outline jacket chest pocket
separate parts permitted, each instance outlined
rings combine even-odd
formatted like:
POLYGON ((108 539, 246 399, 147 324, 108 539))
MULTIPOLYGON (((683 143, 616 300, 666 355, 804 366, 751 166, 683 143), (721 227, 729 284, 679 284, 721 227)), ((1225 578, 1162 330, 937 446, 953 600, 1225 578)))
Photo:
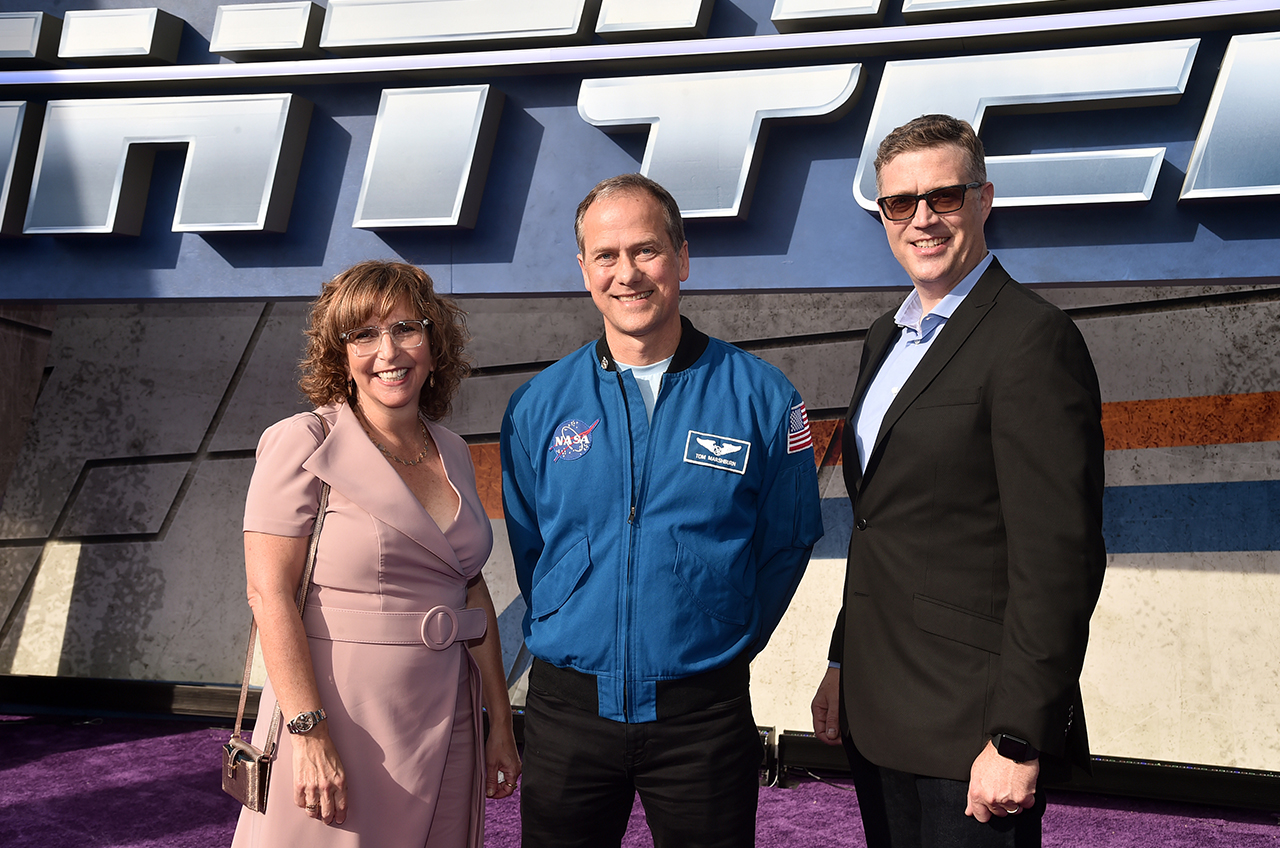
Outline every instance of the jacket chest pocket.
POLYGON ((907 450, 914 458, 933 457, 951 461, 973 452, 976 441, 990 431, 989 407, 983 401, 981 385, 927 392, 913 402, 893 424, 890 439, 902 450, 907 450))
POLYGON ((982 392, 982 385, 948 388, 924 392, 911 407, 918 410, 944 407, 961 407, 975 405, 981 402, 982 392))

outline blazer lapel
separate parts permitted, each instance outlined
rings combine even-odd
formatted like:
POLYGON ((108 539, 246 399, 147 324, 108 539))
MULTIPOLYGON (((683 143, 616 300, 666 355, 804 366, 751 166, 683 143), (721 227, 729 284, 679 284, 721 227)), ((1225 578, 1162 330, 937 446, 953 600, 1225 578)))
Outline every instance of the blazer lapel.
POLYGON ((961 347, 988 312, 1001 288, 1011 279, 995 259, 941 329, 921 361, 904 384, 887 410, 868 461, 868 473, 880 451, 886 436, 900 417, 932 382, 961 347))
POLYGON ((846 488, 851 494, 861 485, 862 471, 856 444, 855 417, 859 404, 880 364, 886 355, 897 333, 897 326, 892 319, 892 315, 887 315, 873 323, 864 342, 859 371, 851 401, 845 419, 842 438, 842 453, 846 488))
POLYGON ((856 382, 852 400, 846 417, 848 421, 852 422, 858 406, 869 385, 874 374, 885 357, 897 334, 897 326, 890 314, 873 323, 864 342, 862 362, 856 382))
POLYGON ((341 404, 330 434, 303 466, 378 520, 396 529, 433 554, 456 571, 463 572, 455 553, 436 524, 368 436, 348 404, 341 404))

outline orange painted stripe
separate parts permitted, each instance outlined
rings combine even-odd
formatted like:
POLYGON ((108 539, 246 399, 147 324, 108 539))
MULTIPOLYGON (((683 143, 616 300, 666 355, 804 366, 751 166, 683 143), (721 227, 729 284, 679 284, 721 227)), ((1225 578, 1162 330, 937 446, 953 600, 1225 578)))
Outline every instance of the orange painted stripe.
POLYGON ((836 464, 832 456, 833 452, 835 458, 839 458, 840 445, 843 429, 843 419, 831 419, 810 422, 815 456, 815 462, 818 467, 836 464))
MULTIPOLYGON (((1280 441, 1280 392, 1256 393, 1113 402, 1103 404, 1102 419, 1106 450, 1113 450, 1280 441)), ((476 468, 478 491, 490 519, 502 518, 500 458, 498 443, 470 445, 472 458, 476 468)), ((811 421, 816 463, 821 467, 842 465, 842 437, 844 422, 842 418, 811 421)))
MULTIPOLYGON (((1280 391, 1103 403, 1102 419, 1106 450, 1113 450, 1280 441, 1280 391)), ((843 419, 811 422, 815 435, 815 448, 819 447, 818 431, 830 432, 825 437, 825 452, 818 451, 820 466, 841 465, 843 419)))
POLYGON ((504 511, 502 505, 502 486, 499 443, 494 442, 469 445, 472 460, 475 468, 478 493, 487 515, 491 519, 500 519, 504 517, 504 511))
POLYGON ((1113 450, 1280 441, 1280 392, 1247 393, 1105 403, 1102 418, 1107 450, 1113 450))

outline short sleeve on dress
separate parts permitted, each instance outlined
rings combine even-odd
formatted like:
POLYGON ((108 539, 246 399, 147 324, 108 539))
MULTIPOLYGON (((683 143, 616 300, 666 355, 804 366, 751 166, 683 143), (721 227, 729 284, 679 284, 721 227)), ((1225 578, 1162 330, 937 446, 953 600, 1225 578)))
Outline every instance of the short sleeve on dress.
POLYGON ((263 433, 256 452, 256 465, 250 481, 245 509, 244 530, 288 537, 309 536, 317 512, 322 482, 301 466, 315 452, 323 438, 320 422, 310 413, 302 413, 274 424, 263 433))

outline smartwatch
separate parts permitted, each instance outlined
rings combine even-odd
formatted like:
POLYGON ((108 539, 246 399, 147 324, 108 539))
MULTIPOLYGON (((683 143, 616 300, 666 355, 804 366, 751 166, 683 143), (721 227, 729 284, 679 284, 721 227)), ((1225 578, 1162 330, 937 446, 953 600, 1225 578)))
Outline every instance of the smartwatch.
POLYGON ((1039 758, 1039 751, 1026 740, 1006 733, 998 733, 993 736, 992 741, 997 753, 1003 757, 1022 763, 1039 758))
POLYGON ((286 724, 287 728, 291 734, 303 734, 307 733, 316 727, 319 722, 325 720, 327 717, 322 707, 318 710, 303 712, 286 724))

